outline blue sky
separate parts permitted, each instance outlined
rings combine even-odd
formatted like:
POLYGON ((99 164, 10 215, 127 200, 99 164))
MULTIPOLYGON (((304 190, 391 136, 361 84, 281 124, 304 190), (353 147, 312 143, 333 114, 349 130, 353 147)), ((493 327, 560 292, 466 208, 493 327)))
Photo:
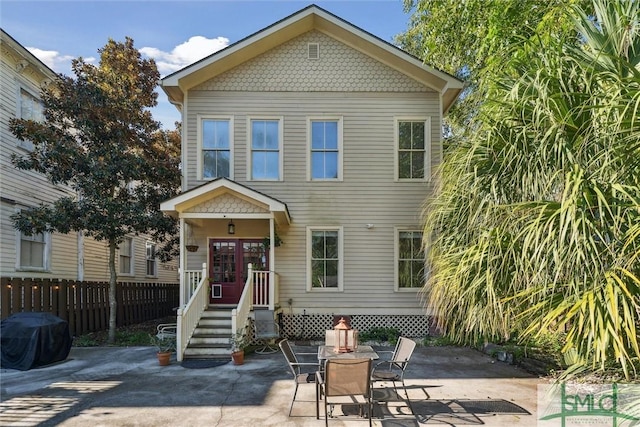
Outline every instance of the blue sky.
MULTIPOLYGON (((122 42, 128 36, 133 38, 135 47, 145 55, 154 58, 162 75, 166 75, 270 25, 275 22, 313 3, 386 41, 392 42, 393 37, 406 29, 409 17, 403 10, 402 0, 369 0, 300 1, 296 0, 216 1, 209 0, 193 1, 102 1, 84 0, 50 1, 0 0, 0 27, 55 71, 71 75, 71 59, 81 57, 90 62, 97 62, 97 50, 105 45, 109 38, 122 42)), ((158 107, 153 110, 155 119, 160 120, 166 129, 173 129, 173 123, 180 120, 179 112, 168 102, 165 94, 160 90, 158 107)))

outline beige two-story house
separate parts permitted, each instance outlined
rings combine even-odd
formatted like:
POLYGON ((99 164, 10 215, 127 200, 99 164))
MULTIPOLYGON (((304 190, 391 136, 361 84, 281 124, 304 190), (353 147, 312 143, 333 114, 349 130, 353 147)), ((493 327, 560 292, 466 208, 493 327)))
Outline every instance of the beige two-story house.
POLYGON ((426 274, 422 249, 421 206, 434 188, 430 175, 442 157, 442 117, 462 90, 462 81, 424 64, 411 55, 319 7, 312 5, 161 80, 162 89, 182 113, 183 127, 182 145, 183 193, 163 203, 160 209, 181 219, 182 274, 181 353, 197 354, 191 347, 205 346, 198 338, 205 317, 216 308, 225 308, 232 319, 229 329, 242 328, 254 309, 269 308, 277 314, 283 337, 322 337, 336 315, 352 315, 352 325, 361 331, 376 327, 396 327, 407 336, 421 336, 427 333, 428 321, 418 295, 426 274))

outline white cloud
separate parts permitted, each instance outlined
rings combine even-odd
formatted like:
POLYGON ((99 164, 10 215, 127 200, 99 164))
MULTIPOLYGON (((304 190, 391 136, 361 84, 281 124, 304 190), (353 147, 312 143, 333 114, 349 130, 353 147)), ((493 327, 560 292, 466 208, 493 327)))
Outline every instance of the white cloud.
MULTIPOLYGON (((71 62, 75 57, 68 55, 61 55, 58 51, 50 50, 44 50, 33 47, 27 47, 25 48, 50 68, 57 72, 67 74, 71 73, 71 62)), ((84 58, 85 62, 91 63, 95 62, 96 58, 90 57, 88 58, 84 58)))
POLYGON ((224 48, 229 45, 229 39, 222 37, 211 39, 201 36, 193 36, 187 41, 177 46, 170 52, 165 52, 159 49, 152 47, 144 47, 139 49, 142 54, 155 60, 159 71, 161 75, 166 75, 185 67, 211 54, 224 48))

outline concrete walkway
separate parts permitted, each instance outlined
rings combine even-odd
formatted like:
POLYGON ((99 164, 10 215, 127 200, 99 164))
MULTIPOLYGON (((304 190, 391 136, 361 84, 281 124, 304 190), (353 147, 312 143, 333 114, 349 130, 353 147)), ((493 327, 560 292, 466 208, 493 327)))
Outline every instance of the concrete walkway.
MULTIPOLYGON (((231 363, 208 369, 185 369, 173 359, 171 366, 159 367, 153 347, 100 348, 73 348, 67 360, 47 367, 25 371, 2 369, 0 375, 1 395, 0 426, 206 426, 324 426, 324 419, 315 419, 315 388, 313 384, 301 384, 291 418, 287 416, 294 385, 282 354, 261 355, 253 354, 247 356, 244 365, 234 367, 231 363)), ((374 426, 464 425, 507 426, 536 426, 537 385, 547 382, 512 366, 496 361, 484 354, 470 349, 453 347, 417 347, 406 374, 410 404, 396 396, 391 390, 376 382, 374 396, 384 400, 375 405, 374 426)), ((339 418, 329 420, 330 426, 366 426, 366 420, 343 417, 338 409, 339 418)), ((314 351, 314 347, 296 347, 296 351, 314 351)))

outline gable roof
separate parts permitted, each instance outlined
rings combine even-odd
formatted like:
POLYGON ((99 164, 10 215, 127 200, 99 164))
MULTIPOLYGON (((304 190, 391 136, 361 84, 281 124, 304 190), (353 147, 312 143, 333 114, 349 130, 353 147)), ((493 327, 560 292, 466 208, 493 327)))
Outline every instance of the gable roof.
POLYGON ((230 194, 243 199, 253 204, 260 206, 274 214, 279 223, 291 224, 291 217, 286 204, 272 197, 229 179, 225 178, 218 178, 195 187, 161 203, 160 210, 165 212, 170 215, 177 217, 179 213, 183 212, 205 201, 214 199, 224 194, 230 194))
POLYGON ((448 74, 426 65, 419 59, 391 44, 315 5, 311 5, 221 50, 163 78, 160 83, 170 101, 178 104, 183 102, 184 95, 188 90, 304 33, 313 30, 319 31, 349 46, 414 79, 429 88, 441 94, 443 102, 443 110, 447 111, 456 99, 463 87, 463 82, 448 74))

